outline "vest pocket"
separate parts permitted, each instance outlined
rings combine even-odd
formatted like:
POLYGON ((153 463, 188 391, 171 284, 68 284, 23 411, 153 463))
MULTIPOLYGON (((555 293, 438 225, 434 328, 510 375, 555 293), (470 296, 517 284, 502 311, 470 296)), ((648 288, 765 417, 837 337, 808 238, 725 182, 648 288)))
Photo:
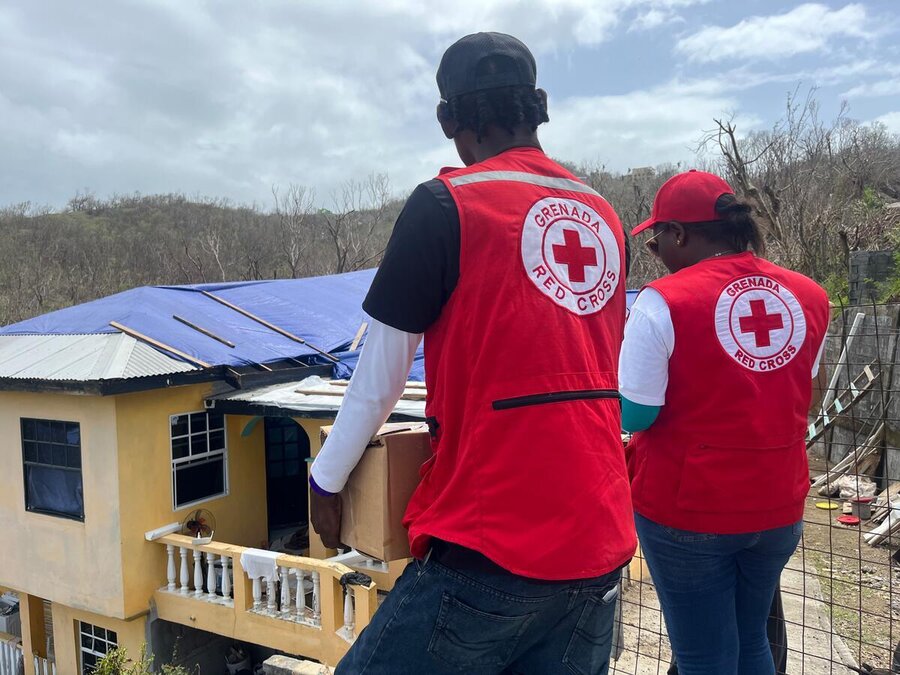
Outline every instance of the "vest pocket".
POLYGON ((804 499, 809 487, 808 470, 805 453, 805 445, 802 440, 787 444, 761 448, 724 446, 704 444, 690 446, 686 452, 676 499, 676 507, 686 511, 737 513, 767 511, 789 507, 804 499))

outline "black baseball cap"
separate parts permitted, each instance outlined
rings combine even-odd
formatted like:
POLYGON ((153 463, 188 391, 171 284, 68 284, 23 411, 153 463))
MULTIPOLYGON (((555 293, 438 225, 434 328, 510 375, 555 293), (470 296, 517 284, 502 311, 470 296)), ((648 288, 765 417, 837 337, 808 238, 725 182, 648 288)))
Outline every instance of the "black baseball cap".
POLYGON ((521 41, 510 35, 493 32, 480 32, 463 37, 448 48, 442 57, 436 78, 441 97, 445 101, 463 94, 507 86, 536 86, 536 64, 533 55, 521 41))

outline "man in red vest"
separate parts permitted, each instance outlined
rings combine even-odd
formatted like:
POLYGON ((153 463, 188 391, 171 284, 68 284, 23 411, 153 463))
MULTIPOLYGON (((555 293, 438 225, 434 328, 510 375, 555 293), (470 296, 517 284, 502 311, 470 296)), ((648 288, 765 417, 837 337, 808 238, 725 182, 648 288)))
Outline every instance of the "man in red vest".
POLYGON ((446 137, 453 140, 466 168, 444 170, 437 178, 419 185, 404 207, 363 308, 373 317, 367 343, 332 433, 311 469, 312 523, 328 547, 340 542, 340 492, 371 436, 389 415, 402 391, 415 350, 424 333, 428 418, 435 449, 405 515, 414 559, 340 665, 337 673, 606 673, 608 665, 619 570, 631 559, 636 543, 620 431, 616 370, 624 323, 626 252, 622 227, 612 208, 594 191, 544 154, 536 136, 537 125, 548 121, 545 92, 536 88, 536 63, 525 45, 507 34, 481 33, 462 38, 446 51, 436 77, 442 98, 436 114, 446 137))

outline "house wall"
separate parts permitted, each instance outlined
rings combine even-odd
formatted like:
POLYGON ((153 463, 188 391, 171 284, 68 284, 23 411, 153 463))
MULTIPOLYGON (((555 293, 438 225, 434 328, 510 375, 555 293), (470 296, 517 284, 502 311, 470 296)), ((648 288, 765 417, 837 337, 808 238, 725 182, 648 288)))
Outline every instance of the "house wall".
POLYGON ((137 659, 146 640, 146 616, 142 615, 127 621, 78 610, 53 602, 52 607, 54 647, 55 662, 59 675, 80 673, 80 647, 78 622, 81 621, 110 630, 116 631, 119 648, 125 648, 130 658, 137 659))
POLYGON ((0 531, 2 538, 0 557, 0 585, 81 610, 112 616, 123 616, 123 576, 119 557, 121 524, 117 506, 119 498, 116 415, 114 400, 100 397, 45 393, 0 392, 0 473, 4 478, 0 498, 0 531), (26 512, 25 502, 20 419, 23 417, 71 421, 80 423, 85 522, 26 512))
MULTIPOLYGON (((295 417, 294 420, 306 433, 309 438, 311 460, 316 457, 321 448, 321 444, 320 431, 323 426, 328 426, 333 424, 335 420, 327 419, 316 419, 295 417)), ((325 547, 321 539, 310 523, 308 534, 309 538, 309 555, 314 558, 323 559, 335 555, 336 551, 325 547)), ((307 474, 308 476, 309 466, 307 466, 307 474)), ((311 513, 311 506, 307 510, 311 513)))
POLYGON ((334 419, 313 419, 309 418, 295 417, 294 420, 306 433, 309 438, 310 444, 311 457, 315 457, 321 448, 320 431, 323 426, 330 426, 334 424, 334 419))
POLYGON ((226 415, 226 433, 228 453, 228 495, 185 509, 173 510, 170 432, 169 415, 202 411, 204 398, 210 394, 211 384, 155 390, 117 396, 115 401, 119 459, 119 480, 123 495, 120 517, 125 592, 124 597, 125 617, 145 611, 154 591, 166 584, 165 546, 145 541, 144 532, 181 520, 194 508, 208 508, 216 518, 215 540, 248 547, 260 547, 268 537, 265 466, 264 427, 258 423, 247 437, 241 437, 241 433, 252 417, 226 415))

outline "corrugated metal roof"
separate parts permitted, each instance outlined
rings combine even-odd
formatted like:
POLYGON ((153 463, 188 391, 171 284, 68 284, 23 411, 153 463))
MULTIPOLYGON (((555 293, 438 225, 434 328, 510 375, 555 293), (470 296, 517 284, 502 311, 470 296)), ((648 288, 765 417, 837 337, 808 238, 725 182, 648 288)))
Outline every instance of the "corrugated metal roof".
POLYGON ((94 381, 132 378, 194 371, 196 367, 167 355, 125 334, 113 333, 108 334, 56 335, 0 335, 0 378, 70 381, 94 381))
MULTIPOLYGON (((272 385, 255 389, 241 390, 210 397, 209 401, 237 401, 262 407, 274 407, 306 413, 320 413, 324 416, 334 416, 343 401, 343 394, 346 390, 346 386, 340 386, 319 377, 313 376, 300 381, 272 385), (318 395, 299 393, 303 391, 326 391, 330 394, 318 395)), ((394 408, 393 415, 399 415, 409 419, 425 419, 425 400, 419 401, 401 399, 394 408)), ((406 391, 424 394, 424 388, 413 388, 406 391)))

